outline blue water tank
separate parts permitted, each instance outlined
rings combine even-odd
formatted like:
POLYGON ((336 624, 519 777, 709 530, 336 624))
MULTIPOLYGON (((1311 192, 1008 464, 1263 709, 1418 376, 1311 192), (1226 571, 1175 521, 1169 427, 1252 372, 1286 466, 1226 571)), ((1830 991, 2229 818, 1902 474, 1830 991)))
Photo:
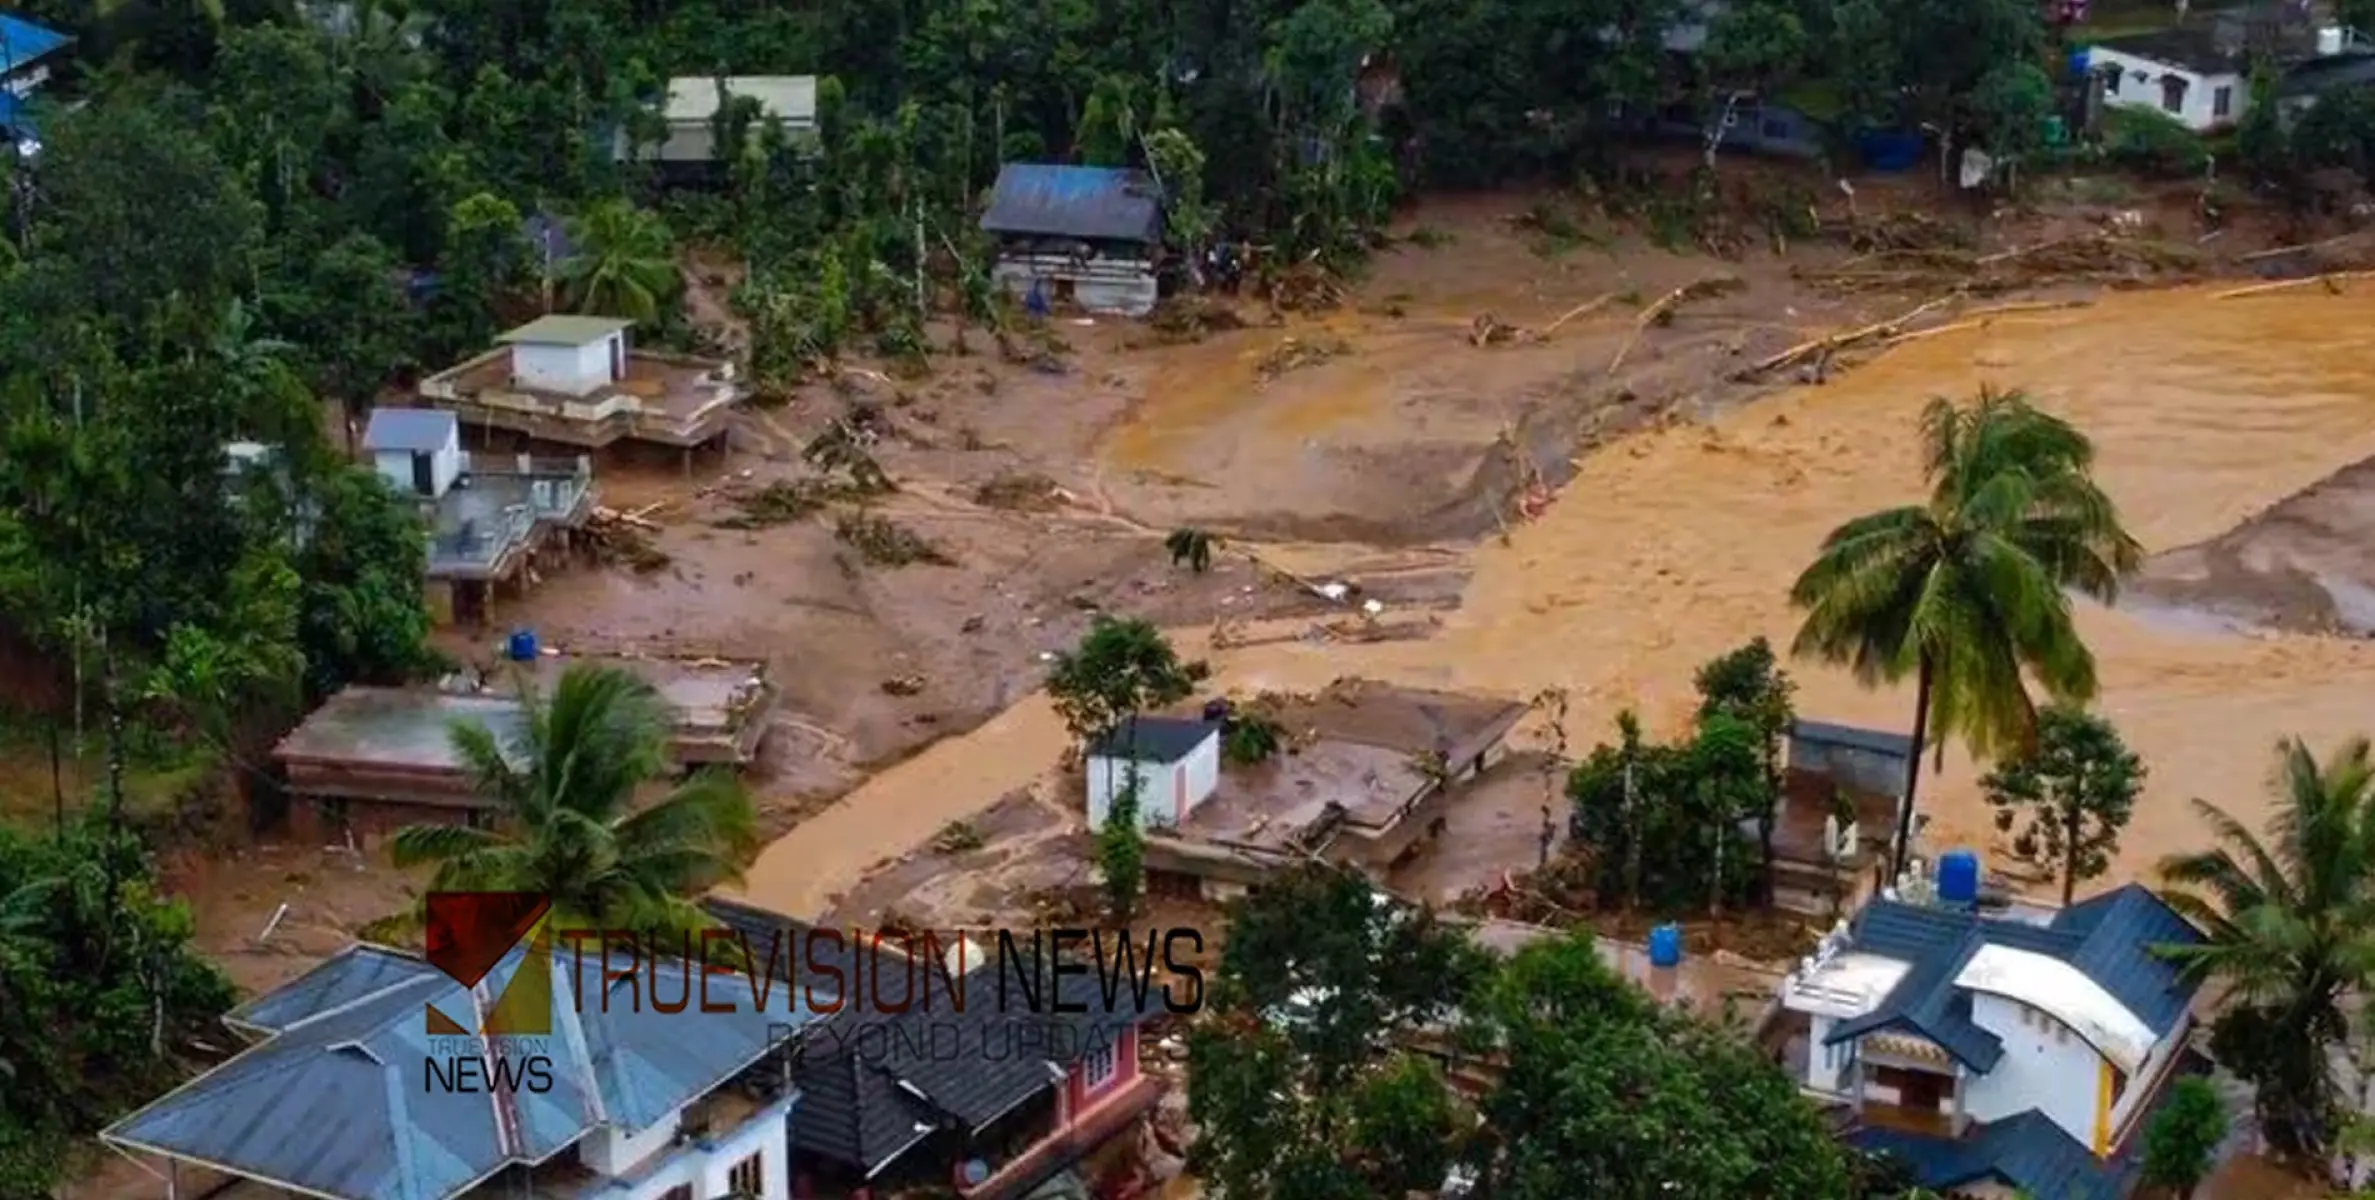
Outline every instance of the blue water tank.
POLYGON ((1957 849, 1944 853, 1939 860, 1936 881, 1936 897, 1943 903, 1957 905, 1973 905, 1977 902, 1980 879, 1980 863, 1977 855, 1973 851, 1957 849))
POLYGON ((1921 161, 1925 142, 1918 132, 1894 131, 1875 131, 1860 136, 1856 143, 1858 153, 1867 167, 1877 172, 1895 172, 1911 169, 1921 161))
POLYGON ((532 630, 520 629, 511 633, 507 641, 506 650, 506 657, 513 662, 526 663, 533 662, 537 659, 539 651, 537 636, 532 630))
POLYGON ((2082 47, 2074 48, 2069 54, 2067 60, 2068 77, 2072 79, 2082 79, 2088 74, 2091 63, 2091 47, 2082 47))
POLYGON ((1649 930, 1648 951, 1651 966, 1661 968, 1670 968, 1678 965, 1682 956, 1682 933, 1679 926, 1672 924, 1661 924, 1649 930))

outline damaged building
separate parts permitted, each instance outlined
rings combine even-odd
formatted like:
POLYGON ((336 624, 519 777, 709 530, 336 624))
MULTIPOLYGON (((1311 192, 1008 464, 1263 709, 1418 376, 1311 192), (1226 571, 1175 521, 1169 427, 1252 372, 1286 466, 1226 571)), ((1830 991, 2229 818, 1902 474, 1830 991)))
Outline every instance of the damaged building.
POLYGON ((1039 309, 1072 305, 1090 312, 1143 316, 1153 309, 1158 297, 1157 268, 1162 249, 1163 217, 1159 188, 1144 172, 1085 166, 1011 163, 1002 167, 980 228, 999 242, 992 277, 1000 288, 1039 309))

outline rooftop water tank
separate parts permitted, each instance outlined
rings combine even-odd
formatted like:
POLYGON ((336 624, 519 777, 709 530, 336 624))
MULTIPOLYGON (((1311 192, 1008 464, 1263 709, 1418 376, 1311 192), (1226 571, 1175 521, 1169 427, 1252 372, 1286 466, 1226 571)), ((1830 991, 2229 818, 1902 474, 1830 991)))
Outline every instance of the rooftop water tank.
POLYGON ((511 661, 519 663, 531 663, 537 659, 539 651, 537 636, 532 630, 520 629, 510 633, 506 646, 506 657, 511 661))
POLYGON ((1661 924, 1650 929, 1648 941, 1648 953, 1651 966, 1657 968, 1671 968, 1678 965, 1682 956, 1682 939, 1680 927, 1673 924, 1661 924))
POLYGON ((1941 904, 1963 906, 1973 906, 1979 897, 1980 867, 1978 856, 1973 851, 1957 849, 1946 852, 1939 859, 1936 881, 1936 895, 1941 904))
POLYGON ((2344 50, 2347 35, 2341 26, 2328 26, 2319 28, 2317 33, 2316 52, 2321 57, 2339 56, 2344 50))

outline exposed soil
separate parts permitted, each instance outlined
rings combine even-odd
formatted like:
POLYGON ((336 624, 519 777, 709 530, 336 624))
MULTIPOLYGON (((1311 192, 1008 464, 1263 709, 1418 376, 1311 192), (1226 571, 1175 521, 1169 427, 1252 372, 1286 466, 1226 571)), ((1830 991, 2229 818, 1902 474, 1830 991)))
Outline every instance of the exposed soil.
POLYGON ((2375 635, 2375 544, 2367 536, 2375 526, 2375 459, 2352 464, 2216 538, 2155 556, 2133 589, 2138 606, 2168 605, 2178 613, 2248 627, 2365 637, 2375 635))

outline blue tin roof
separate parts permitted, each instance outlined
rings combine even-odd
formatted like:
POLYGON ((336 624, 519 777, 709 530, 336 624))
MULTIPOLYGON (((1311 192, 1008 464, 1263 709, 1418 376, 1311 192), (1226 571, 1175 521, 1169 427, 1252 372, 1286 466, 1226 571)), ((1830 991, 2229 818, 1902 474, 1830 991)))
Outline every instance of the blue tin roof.
POLYGON ((1158 190, 1144 173, 1113 168, 1019 163, 1002 166, 980 228, 994 234, 1077 238, 1087 240, 1154 242, 1161 238, 1162 222, 1158 190))
POLYGON ((1951 909, 1875 900, 1857 917, 1851 945, 1858 951, 1906 962, 1911 968, 1879 1006, 1867 1015, 1839 1023, 1825 1039, 1832 1044, 1895 1027, 1928 1037, 1970 1068, 1985 1073, 2003 1054, 2000 1040, 1972 1020, 1970 994, 1953 982, 1981 945, 1996 944, 2047 955, 2070 963, 2117 999, 2157 1034, 2169 1033, 2184 1013, 2200 983, 2184 979, 2177 966, 2152 951, 2158 945, 2199 943, 2201 935, 2148 889, 2132 883, 2062 911, 2045 927, 1951 909))
MULTIPOLYGON (((269 1039, 118 1122, 101 1136, 120 1148, 172 1156, 291 1189, 341 1200, 446 1200, 509 1166, 539 1162, 601 1127, 641 1131, 748 1068, 788 1033, 813 1019, 786 988, 765 1008, 727 984, 709 988, 703 998, 734 1010, 661 1012, 650 998, 624 994, 643 983, 662 997, 702 985, 680 965, 647 963, 635 978, 613 981, 606 996, 599 961, 589 971, 576 954, 553 952, 553 1030, 542 1051, 551 1061, 551 1091, 510 1093, 517 1133, 500 1129, 495 1105, 484 1094, 449 1094, 424 1087, 424 1061, 441 1056, 428 1033, 427 1008, 454 1015, 473 1012, 470 993, 427 964, 396 951, 361 946, 233 1012, 235 1021, 273 1034, 269 1039)), ((517 948, 481 984, 486 995, 497 995, 526 958, 517 948)))
POLYGON ((458 439, 458 419, 454 413, 442 410, 379 407, 373 409, 363 438, 364 450, 427 453, 441 449, 458 439))
POLYGON ((72 39, 61 33, 12 15, 0 14, 0 73, 10 73, 64 46, 72 39))
POLYGON ((2100 1160, 2037 1109, 2031 1109, 2014 1116, 1975 1126, 1961 1139, 1927 1136, 1898 1130, 1869 1127, 1852 1132, 1847 1139, 1858 1148, 1900 1159, 1926 1189, 1941 1192, 1993 1181, 2051 1200, 2121 1200, 2133 1164, 2125 1155, 2110 1161, 2100 1160))

